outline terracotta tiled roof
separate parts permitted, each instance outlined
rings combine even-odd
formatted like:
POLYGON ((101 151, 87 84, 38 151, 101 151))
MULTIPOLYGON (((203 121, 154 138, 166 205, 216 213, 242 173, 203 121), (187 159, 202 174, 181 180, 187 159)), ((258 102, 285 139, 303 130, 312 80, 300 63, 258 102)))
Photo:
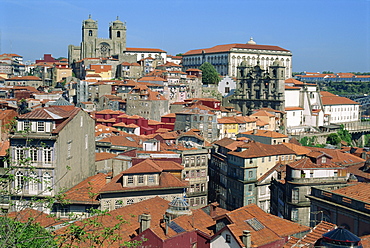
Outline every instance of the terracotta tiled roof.
POLYGON ((359 105, 359 103, 344 97, 337 96, 329 93, 329 94, 322 91, 321 93, 321 97, 323 105, 359 105))
POLYGON ((69 201, 70 203, 91 204, 99 204, 99 200, 97 199, 99 191, 106 185, 106 178, 108 175, 103 173, 99 173, 90 177, 89 177, 70 189, 64 193, 65 195, 65 199, 69 201))
POLYGON ((102 153, 95 153, 95 161, 101 161, 109 159, 116 157, 117 157, 117 154, 115 154, 104 152, 100 152, 102 153))
POLYGON ((297 169, 309 169, 307 168, 313 169, 330 168, 335 169, 333 168, 339 169, 343 169, 343 167, 339 167, 338 165, 332 163, 318 164, 312 162, 310 158, 305 157, 297 161, 291 162, 293 163, 288 164, 289 167, 297 169))
POLYGON ((295 154, 294 151, 285 146, 281 144, 277 145, 272 145, 264 144, 257 142, 251 142, 247 143, 243 142, 242 148, 248 148, 244 150, 239 152, 232 151, 234 152, 229 152, 229 154, 240 157, 245 158, 251 158, 262 157, 278 155, 284 155, 295 154))
POLYGON ((305 110, 303 108, 299 107, 287 107, 286 106, 285 111, 288 111, 301 110, 305 110))
POLYGON ((38 77, 34 76, 20 76, 22 77, 16 76, 18 77, 13 77, 5 80, 8 81, 28 81, 26 80, 35 81, 42 81, 42 79, 38 77))
POLYGON ((332 193, 338 194, 346 197, 351 198, 355 200, 362 201, 368 204, 370 203, 370 194, 369 196, 370 188, 370 184, 368 183, 357 183, 346 187, 340 188, 332 191, 332 193))
MULTIPOLYGON (((101 189, 101 193, 123 192, 126 192, 133 191, 138 192, 148 190, 158 189, 165 188, 186 188, 188 184, 184 181, 182 181, 172 174, 168 172, 161 172, 159 176, 159 185, 144 186, 128 187, 123 187, 121 181, 121 177, 123 176, 123 172, 113 178, 111 182, 101 189)), ((154 173, 154 168, 153 171, 154 173)))
MULTIPOLYGON (((255 204, 251 204, 230 212, 224 215, 226 216, 231 220, 232 224, 229 224, 228 227, 233 234, 233 236, 237 238, 239 245, 244 246, 240 238, 242 235, 244 230, 249 230, 251 234, 251 239, 253 247, 258 247, 272 243, 283 239, 292 235, 310 230, 310 228, 306 226, 286 220, 271 214, 266 213, 255 204), (257 228, 248 223, 248 220, 255 220, 260 223, 262 228, 257 228)), ((218 219, 222 219, 219 216, 218 219)))
POLYGON ((275 138, 287 138, 289 137, 283 134, 272 131, 266 130, 261 130, 257 129, 259 130, 254 130, 241 133, 244 134, 259 136, 275 138), (255 132, 257 133, 254 133, 255 132))
POLYGON ((306 83, 300 81, 293 78, 288 78, 290 79, 286 79, 285 82, 287 84, 302 85, 306 83))
POLYGON ((7 150, 8 150, 10 146, 10 142, 8 141, 4 141, 0 142, 0 156, 3 157, 7 155, 7 150))
POLYGON ((126 48, 126 51, 133 52, 155 52, 166 53, 166 51, 160 49, 152 48, 126 48))
POLYGON ((133 134, 121 133, 121 135, 119 136, 112 136, 101 140, 98 142, 108 142, 115 146, 132 147, 142 147, 142 146, 141 142, 147 139, 142 137, 143 136, 138 136, 133 134))
POLYGON ((322 235, 328 232, 337 228, 338 227, 334 224, 328 222, 322 221, 317 225, 307 234, 296 242, 295 244, 291 246, 286 246, 285 244, 284 248, 303 247, 314 247, 316 241, 323 237, 322 236, 322 235))
POLYGON ((307 154, 311 152, 312 151, 307 148, 293 143, 282 143, 282 145, 283 145, 294 151, 296 155, 303 155, 307 154))
POLYGON ((191 50, 183 54, 185 55, 183 56, 190 55, 202 54, 203 52, 208 53, 212 53, 227 52, 234 48, 248 49, 259 50, 270 50, 281 51, 285 51, 289 52, 289 51, 280 47, 276 46, 265 45, 247 44, 237 44, 236 43, 232 44, 218 45, 211 48, 210 48, 191 50))
POLYGON ((366 161, 365 160, 354 155, 348 153, 344 153, 337 149, 320 148, 316 147, 306 147, 306 148, 311 150, 312 151, 320 151, 324 152, 332 157, 332 163, 343 166, 348 166, 360 163, 364 163, 366 161))
POLYGON ((254 116, 258 117, 263 116, 271 117, 275 117, 276 116, 264 110, 259 110, 259 111, 250 115, 250 116, 254 116))
POLYGON ((32 209, 28 208, 18 212, 10 212, 7 216, 23 223, 27 223, 31 222, 32 223, 37 223, 41 225, 39 226, 45 227, 45 228, 54 226, 60 224, 62 224, 64 221, 52 216, 53 215, 48 215, 42 212, 32 209))
POLYGON ((364 235, 366 236, 361 236, 361 242, 364 248, 365 247, 370 247, 370 235, 364 235))
POLYGON ((163 171, 163 169, 156 163, 153 160, 147 159, 137 164, 122 172, 122 175, 131 174, 152 173, 158 173, 163 171))
MULTIPOLYGON (((160 222, 161 219, 163 219, 163 215, 168 207, 169 202, 157 196, 153 198, 130 205, 119 208, 115 210, 109 212, 109 214, 98 217, 92 217, 88 219, 95 219, 99 218, 98 222, 102 224, 103 227, 110 227, 112 228, 119 223, 121 219, 125 220, 127 223, 122 224, 119 229, 115 231, 115 234, 119 235, 120 239, 112 244, 110 244, 108 239, 101 245, 104 247, 119 248, 124 241, 129 241, 133 237, 137 236, 140 225, 138 221, 138 216, 144 213, 151 215, 151 223, 155 224, 160 222)), ((84 231, 90 232, 99 230, 102 227, 97 227, 92 224, 87 226, 85 221, 78 221, 73 224, 85 227, 84 231)), ((66 227, 56 231, 56 234, 59 235, 63 234, 68 237, 68 227, 66 227)), ((91 247, 89 243, 79 243, 79 247, 91 247)), ((70 240, 71 239, 67 239, 65 243, 68 247, 70 240)))

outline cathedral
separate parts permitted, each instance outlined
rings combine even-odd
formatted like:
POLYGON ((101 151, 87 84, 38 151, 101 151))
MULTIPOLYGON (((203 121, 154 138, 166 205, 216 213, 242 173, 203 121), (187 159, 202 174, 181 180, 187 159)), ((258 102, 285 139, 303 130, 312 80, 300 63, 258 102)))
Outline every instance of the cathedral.
POLYGON ((109 39, 102 38, 98 38, 98 22, 91 19, 90 15, 88 19, 83 21, 82 26, 82 41, 80 46, 69 45, 68 50, 68 60, 69 64, 71 64, 82 59, 87 58, 99 58, 112 56, 117 55, 117 56, 122 55, 123 52, 126 51, 126 24, 117 19, 110 24, 109 31, 109 39))
POLYGON ((280 111, 284 111, 285 105, 284 86, 285 88, 285 68, 277 58, 267 70, 263 70, 259 64, 259 60, 255 66, 248 65, 246 61, 242 61, 238 67, 237 85, 234 94, 226 97, 223 100, 223 106, 231 106, 242 113, 243 116, 252 114, 254 110, 265 108, 271 108, 280 111))

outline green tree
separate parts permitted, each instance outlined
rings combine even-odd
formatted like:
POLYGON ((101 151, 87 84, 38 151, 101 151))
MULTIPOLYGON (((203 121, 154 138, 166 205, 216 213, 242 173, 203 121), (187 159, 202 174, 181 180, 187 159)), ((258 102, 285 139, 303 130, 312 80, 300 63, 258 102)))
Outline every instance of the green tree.
POLYGON ((205 84, 216 84, 220 81, 220 77, 213 65, 208 62, 206 62, 202 64, 199 69, 202 70, 202 83, 205 84))
POLYGON ((341 139, 337 133, 332 133, 328 135, 327 139, 327 143, 332 145, 336 145, 340 143, 341 139))
POLYGON ((337 133, 340 139, 346 142, 350 145, 352 142, 352 136, 349 132, 349 131, 345 129, 344 125, 342 125, 341 124, 339 132, 338 130, 337 133))
POLYGON ((42 248, 55 247, 56 245, 53 235, 48 231, 37 223, 33 223, 33 219, 30 219, 25 223, 20 222, 8 217, 1 217, 0 226, 0 248, 6 247, 29 248, 33 248, 44 247, 42 248))

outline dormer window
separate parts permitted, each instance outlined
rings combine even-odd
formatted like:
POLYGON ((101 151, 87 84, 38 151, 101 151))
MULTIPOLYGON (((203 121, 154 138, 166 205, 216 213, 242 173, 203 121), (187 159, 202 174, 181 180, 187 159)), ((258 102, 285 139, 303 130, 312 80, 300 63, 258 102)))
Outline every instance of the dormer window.
POLYGON ((41 121, 38 121, 37 124, 37 132, 44 132, 45 130, 45 122, 41 121))
POLYGON ((327 158, 324 156, 323 158, 322 156, 322 161, 320 162, 325 163, 327 162, 327 158))
POLYGON ((134 177, 132 176, 128 176, 127 179, 127 184, 133 184, 134 182, 134 177))
POLYGON ((26 131, 30 130, 30 121, 28 120, 24 120, 23 123, 23 130, 26 131))

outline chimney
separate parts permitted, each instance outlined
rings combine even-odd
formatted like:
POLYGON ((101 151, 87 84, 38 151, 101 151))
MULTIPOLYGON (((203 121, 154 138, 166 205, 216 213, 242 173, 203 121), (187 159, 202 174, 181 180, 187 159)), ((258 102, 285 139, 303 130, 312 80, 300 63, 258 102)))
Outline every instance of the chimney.
POLYGON ((253 134, 257 134, 257 129, 253 129, 253 134))
POLYGON ((244 245, 245 248, 251 248, 251 234, 249 230, 243 230, 242 241, 244 245))
POLYGON ((106 176, 105 180, 106 178, 106 184, 110 183, 112 178, 112 176, 106 176))
POLYGON ((138 222, 139 220, 140 226, 139 233, 141 233, 145 230, 149 228, 150 228, 151 216, 150 214, 144 214, 146 213, 139 215, 138 222))

